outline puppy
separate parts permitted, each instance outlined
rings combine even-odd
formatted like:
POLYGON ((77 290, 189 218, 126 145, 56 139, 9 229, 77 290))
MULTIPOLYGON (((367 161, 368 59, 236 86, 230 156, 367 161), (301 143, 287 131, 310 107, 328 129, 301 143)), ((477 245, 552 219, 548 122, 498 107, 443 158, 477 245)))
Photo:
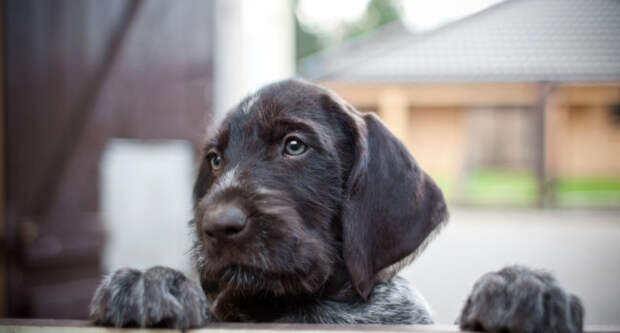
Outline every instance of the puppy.
MULTIPOLYGON (((194 189, 195 208, 193 257, 200 279, 200 286, 173 269, 156 267, 144 272, 128 269, 119 270, 106 277, 93 297, 90 315, 95 324, 114 326, 190 328, 217 321, 315 323, 429 324, 433 322, 425 301, 396 273, 416 257, 448 218, 446 203, 438 186, 418 165, 399 140, 373 114, 362 114, 333 93, 316 85, 297 80, 288 80, 267 86, 245 99, 225 118, 216 134, 206 143, 194 189)), ((460 323, 463 328, 528 332, 550 331, 575 332, 581 330, 583 311, 577 298, 561 290, 549 275, 518 267, 511 267, 499 272, 487 275, 478 282, 464 309, 460 323)))

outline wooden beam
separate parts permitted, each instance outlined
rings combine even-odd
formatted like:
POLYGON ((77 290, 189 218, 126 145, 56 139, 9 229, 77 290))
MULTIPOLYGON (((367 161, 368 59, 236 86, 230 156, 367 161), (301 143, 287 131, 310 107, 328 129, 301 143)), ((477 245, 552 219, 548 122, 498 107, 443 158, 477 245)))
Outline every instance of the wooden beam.
MULTIPOLYGON (((413 333, 417 332, 434 333, 461 332, 456 325, 341 325, 309 324, 276 324, 270 323, 264 324, 246 323, 217 323, 198 329, 191 329, 184 332, 203 333, 281 333, 285 332, 330 333, 383 333, 387 332, 402 333, 413 333)), ((64 320, 20 319, 0 319, 0 332, 27 333, 59 333, 63 332, 76 333, 82 332, 91 333, 102 333, 145 332, 162 333, 181 332, 180 330, 166 329, 124 329, 96 327, 87 321, 64 320)), ((585 327, 584 333, 620 333, 620 326, 606 325, 591 325, 585 327)))
POLYGON ((541 82, 537 84, 537 101, 533 110, 534 114, 534 147, 535 151, 534 166, 534 173, 536 177, 538 185, 538 194, 537 203, 539 208, 547 206, 549 202, 549 193, 546 174, 546 115, 548 98, 552 92, 553 84, 548 82, 541 82))
POLYGON ((522 106, 533 106, 536 102, 537 94, 536 85, 532 83, 465 83, 425 84, 369 84, 334 82, 325 81, 320 83, 335 91, 352 104, 359 107, 376 107, 379 102, 380 96, 385 89, 399 88, 404 95, 409 106, 420 107, 491 107, 499 105, 522 106))
POLYGON ((113 31, 105 49, 101 64, 97 69, 85 93, 79 101, 73 113, 75 116, 71 120, 59 141, 54 154, 55 158, 47 168, 42 179, 42 184, 35 193, 32 205, 35 215, 42 216, 47 214, 51 204, 56 196, 58 188, 63 178, 70 159, 73 155, 83 135, 101 94, 112 73, 113 69, 119 61, 124 46, 137 17, 142 4, 142 0, 137 0, 126 3, 126 8, 117 29, 113 31))
POLYGON ((5 5, 2 1, 0 4, 0 243, 3 245, 0 245, 0 318, 7 315, 7 303, 8 298, 7 293, 7 266, 6 262, 7 242, 6 226, 5 185, 5 139, 5 126, 4 122, 5 116, 4 104, 5 106, 4 95, 5 88, 4 85, 4 40, 4 9, 5 5))
MULTIPOLYGON (((535 105, 537 101, 537 84, 526 82, 449 83, 415 84, 408 83, 398 84, 364 83, 339 82, 334 81, 324 81, 320 83, 335 91, 352 104, 361 107, 377 107, 380 93, 384 88, 397 87, 403 90, 408 102, 411 106, 428 107, 449 107, 454 106, 477 107, 490 107, 498 105, 529 106, 535 105)), ((620 82, 593 82, 591 83, 563 83, 558 85, 554 93, 564 104, 578 106, 606 106, 620 103, 620 82)))
POLYGON ((620 82, 614 82, 610 83, 600 83, 578 84, 567 84, 557 87, 554 92, 555 97, 562 105, 579 106, 584 107, 601 106, 605 107, 620 103, 620 82))

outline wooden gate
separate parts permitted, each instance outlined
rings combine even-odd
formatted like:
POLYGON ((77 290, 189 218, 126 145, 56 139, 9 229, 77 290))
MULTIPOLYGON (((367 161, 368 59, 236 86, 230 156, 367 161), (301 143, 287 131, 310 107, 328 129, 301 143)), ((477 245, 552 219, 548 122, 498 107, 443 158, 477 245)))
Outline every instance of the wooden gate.
POLYGON ((5 108, 5 160, 6 223, 4 243, 8 274, 8 315, 12 317, 86 318, 89 300, 100 277, 100 254, 104 236, 98 216, 99 157, 106 142, 111 137, 160 139, 165 138, 190 140, 196 148, 201 141, 211 100, 212 50, 211 1, 190 1, 61 0, 51 1, 23 0, 5 0, 2 17, 5 108))

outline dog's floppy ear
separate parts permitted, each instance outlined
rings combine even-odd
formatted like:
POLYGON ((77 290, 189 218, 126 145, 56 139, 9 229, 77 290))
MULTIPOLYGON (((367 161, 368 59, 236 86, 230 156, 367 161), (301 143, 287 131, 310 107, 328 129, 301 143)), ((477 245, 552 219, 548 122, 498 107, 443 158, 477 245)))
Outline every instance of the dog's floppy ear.
POLYGON ((389 131, 377 117, 372 114, 363 114, 358 112, 349 105, 341 105, 341 109, 349 118, 349 123, 355 136, 355 159, 348 177, 345 192, 346 197, 342 210, 343 255, 354 287, 361 296, 366 298, 377 280, 391 277, 398 269, 390 269, 414 257, 424 246, 430 233, 447 219, 448 213, 442 192, 435 183, 420 167, 400 141, 389 131))

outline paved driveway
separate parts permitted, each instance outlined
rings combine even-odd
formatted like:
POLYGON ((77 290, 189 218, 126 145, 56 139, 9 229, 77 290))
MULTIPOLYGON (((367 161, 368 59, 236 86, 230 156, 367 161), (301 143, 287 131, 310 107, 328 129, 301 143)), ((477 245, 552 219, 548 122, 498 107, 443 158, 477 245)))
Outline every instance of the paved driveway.
POLYGON ((453 323, 467 295, 475 280, 487 271, 496 270, 508 264, 522 264, 551 271, 560 280, 561 284, 581 297, 586 309, 586 324, 620 324, 620 211, 548 210, 485 210, 452 208, 450 222, 420 257, 401 273, 410 280, 426 298, 435 311, 435 318, 440 323, 453 323))

